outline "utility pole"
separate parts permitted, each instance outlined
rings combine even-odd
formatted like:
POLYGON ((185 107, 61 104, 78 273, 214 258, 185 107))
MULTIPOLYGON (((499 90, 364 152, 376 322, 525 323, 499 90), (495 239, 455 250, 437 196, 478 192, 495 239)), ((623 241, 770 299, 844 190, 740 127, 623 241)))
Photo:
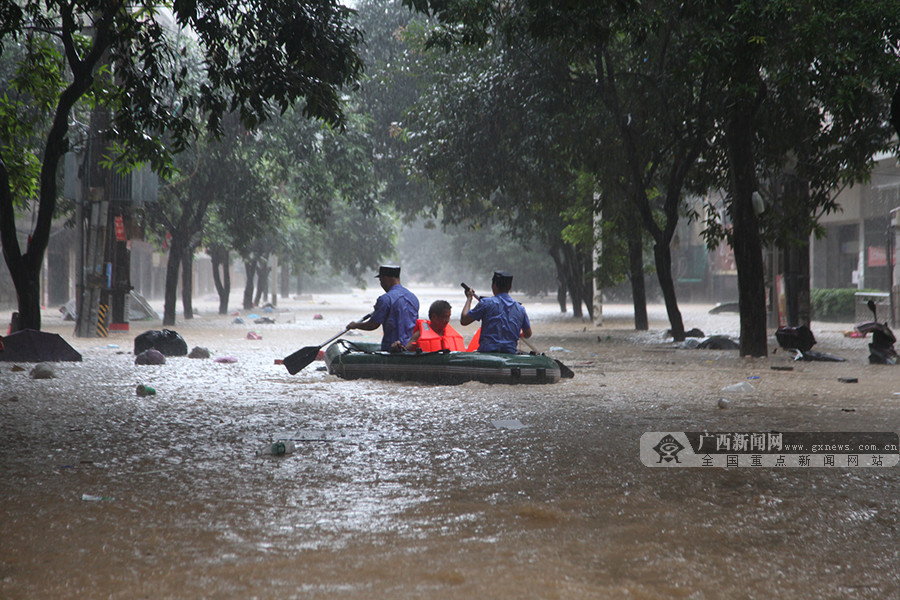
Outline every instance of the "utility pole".
POLYGON ((79 171, 82 191, 81 201, 78 205, 79 256, 77 262, 81 266, 78 270, 75 335, 79 337, 105 337, 108 333, 106 316, 109 312, 102 307, 108 306, 107 279, 104 266, 109 206, 105 193, 106 170, 101 168, 100 161, 107 147, 99 138, 99 132, 104 131, 108 122, 108 115, 104 109, 96 109, 92 112, 87 146, 79 171))
MULTIPOLYGON (((79 243, 79 254, 76 261, 76 337, 107 337, 110 332, 127 332, 130 328, 128 319, 131 290, 129 235, 135 209, 144 203, 156 201, 158 188, 157 176, 148 169, 135 169, 123 175, 102 165, 101 161, 113 150, 100 136, 106 130, 110 115, 103 109, 95 109, 92 113, 87 147, 78 170, 81 192, 76 211, 79 243)), ((77 159, 67 161, 67 168, 76 166, 77 159)))

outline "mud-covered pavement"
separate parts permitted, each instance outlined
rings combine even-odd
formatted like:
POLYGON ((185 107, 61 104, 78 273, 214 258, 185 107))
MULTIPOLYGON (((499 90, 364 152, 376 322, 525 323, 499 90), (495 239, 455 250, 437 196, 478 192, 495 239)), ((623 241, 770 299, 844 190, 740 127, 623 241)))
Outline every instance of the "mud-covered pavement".
MULTIPOLYGON (((44 329, 59 332, 84 355, 84 363, 55 363, 56 379, 36 381, 0 362, 0 598, 560 598, 899 598, 900 471, 896 468, 651 469, 639 462, 639 439, 645 431, 899 431, 900 368, 867 365, 865 341, 840 335, 848 326, 814 324, 819 350, 848 358, 846 363, 794 363, 780 350, 766 359, 739 359, 736 352, 677 349, 663 337, 665 312, 656 306, 651 332, 631 332, 628 307, 606 306, 607 323, 601 328, 560 316, 552 302, 526 301, 535 331, 534 344, 573 368, 576 378, 544 386, 484 385, 441 386, 341 380, 310 367, 293 377, 274 361, 301 347, 320 343, 372 308, 376 291, 282 302, 273 324, 234 324, 210 310, 175 326, 190 346, 206 346, 215 357, 234 356, 232 365, 178 356, 162 366, 134 366, 133 336, 160 323, 132 323, 131 332, 103 340, 73 338, 72 327, 48 311, 44 329), (257 457, 260 446, 285 435, 298 440, 296 453, 283 457, 257 457), (729 396, 729 407, 718 408, 723 386, 749 380, 755 391, 729 396), (153 386, 157 395, 137 397, 136 383, 153 386), (497 428, 495 420, 518 420, 524 428, 497 428), (838 377, 857 377, 857 384, 840 383, 838 377), (251 329, 263 340, 245 339, 251 329)), ((707 307, 685 307, 686 327, 736 335, 737 315, 707 315, 707 307)), ((419 294, 423 310, 435 298, 449 295, 457 318, 462 294, 433 290, 419 294)), ((475 327, 460 329, 468 340, 475 327)))

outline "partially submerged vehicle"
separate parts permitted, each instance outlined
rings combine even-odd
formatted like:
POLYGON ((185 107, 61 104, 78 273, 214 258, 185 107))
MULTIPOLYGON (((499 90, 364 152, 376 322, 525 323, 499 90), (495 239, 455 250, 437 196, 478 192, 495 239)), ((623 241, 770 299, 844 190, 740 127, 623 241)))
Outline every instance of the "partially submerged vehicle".
POLYGON ((873 315, 873 321, 857 324, 855 329, 864 335, 872 332, 872 341, 869 345, 869 362, 872 364, 880 364, 897 365, 900 359, 894 347, 897 340, 893 332, 888 326, 887 322, 879 323, 877 317, 877 307, 874 301, 870 299, 867 304, 873 315))
POLYGON ((398 381, 414 381, 449 384, 477 381, 488 383, 519 383, 542 384, 558 382, 561 377, 561 365, 553 359, 541 354, 514 354, 440 351, 434 352, 406 352, 392 353, 381 350, 380 344, 356 342, 340 339, 327 349, 324 356, 328 372, 344 379, 368 378, 398 381))

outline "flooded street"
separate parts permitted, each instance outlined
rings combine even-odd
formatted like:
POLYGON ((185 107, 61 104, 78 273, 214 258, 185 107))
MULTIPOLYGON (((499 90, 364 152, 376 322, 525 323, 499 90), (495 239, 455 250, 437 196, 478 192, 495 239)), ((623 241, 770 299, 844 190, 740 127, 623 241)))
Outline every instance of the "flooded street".
MULTIPOLYGON (((133 338, 144 330, 161 328, 160 321, 131 323, 131 332, 104 339, 74 339, 73 326, 47 310, 44 329, 60 333, 84 355, 84 363, 54 363, 57 378, 37 381, 0 362, 0 598, 22 598, 304 598, 573 599, 586 598, 900 598, 897 539, 900 534, 900 470, 896 468, 812 468, 652 469, 639 462, 639 437, 647 431, 900 431, 900 367, 867 365, 866 340, 844 338, 839 325, 814 326, 820 350, 848 358, 846 363, 795 363, 781 350, 764 359, 739 359, 736 351, 677 349, 661 334, 667 327, 662 306, 651 307, 651 332, 632 332, 629 306, 607 306, 603 328, 560 315, 552 299, 526 301, 537 347, 572 367, 577 376, 551 385, 520 386, 473 383, 445 386, 365 380, 345 381, 321 371, 317 361, 293 377, 274 361, 303 346, 319 344, 371 309, 377 293, 371 289, 357 294, 282 301, 271 324, 255 324, 244 310, 242 326, 210 309, 174 327, 189 345, 209 347, 214 357, 235 357, 234 364, 171 356, 163 366, 134 366, 133 338), (279 438, 295 439, 296 451, 284 457, 257 456, 258 449, 279 438), (755 390, 730 396, 730 406, 719 408, 722 387, 750 379, 755 390), (136 384, 153 386, 157 395, 137 397, 136 384), (838 382, 842 376, 859 378, 855 385, 838 382), (246 339, 252 329, 262 340, 246 339)), ((708 315, 708 307, 685 307, 685 326, 737 336, 737 314, 708 315)), ((457 323, 462 293, 431 289, 419 295, 423 308, 438 297, 450 297, 457 323)), ((475 330, 458 328, 467 341, 475 330)), ((357 339, 380 339, 377 331, 357 339)))

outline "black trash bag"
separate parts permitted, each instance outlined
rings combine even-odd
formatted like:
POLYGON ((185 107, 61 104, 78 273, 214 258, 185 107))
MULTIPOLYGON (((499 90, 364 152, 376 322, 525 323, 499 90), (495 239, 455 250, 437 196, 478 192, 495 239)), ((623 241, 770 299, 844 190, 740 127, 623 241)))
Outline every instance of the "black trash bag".
MULTIPOLYGON (((697 328, 693 328, 684 332, 685 338, 705 338, 703 331, 697 328)), ((666 337, 674 337, 673 333, 671 329, 666 331, 666 337)))
POLYGON ((733 340, 726 336, 720 335, 713 335, 701 341, 697 346, 698 349, 721 350, 739 350, 739 344, 733 340))
POLYGON ((188 348, 186 342, 177 332, 165 329, 166 330, 153 330, 145 332, 136 337, 134 343, 134 354, 138 355, 149 349, 156 349, 165 356, 184 356, 188 354, 188 348))
POLYGON ((799 350, 806 354, 816 343, 814 335, 807 325, 802 325, 797 327, 790 327, 786 326, 778 328, 775 333, 776 339, 780 347, 787 349, 794 349, 799 350))

